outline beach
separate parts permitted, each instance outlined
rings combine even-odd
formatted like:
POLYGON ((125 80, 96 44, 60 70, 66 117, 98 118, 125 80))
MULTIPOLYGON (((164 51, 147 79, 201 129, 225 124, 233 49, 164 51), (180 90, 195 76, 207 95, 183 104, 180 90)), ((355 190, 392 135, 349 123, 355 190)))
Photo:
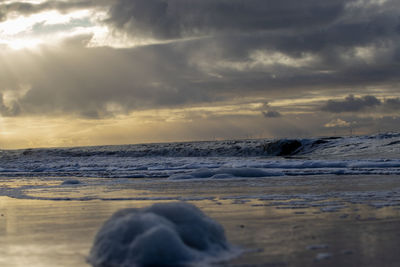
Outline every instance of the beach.
POLYGON ((250 0, 0 0, 0 267, 318 267, 400 267, 400 0, 282 0, 278 1, 250 0))
POLYGON ((147 207, 155 203, 183 201, 193 204, 224 227, 227 239, 237 252, 230 259, 208 264, 214 266, 397 266, 400 262, 398 251, 400 232, 400 182, 397 176, 346 176, 346 175, 309 176, 221 179, 204 179, 169 181, 165 179, 143 179, 73 178, 80 183, 71 183, 71 177, 1 178, 3 186, 0 204, 0 266, 90 266, 86 261, 95 236, 104 221, 119 209, 147 207))

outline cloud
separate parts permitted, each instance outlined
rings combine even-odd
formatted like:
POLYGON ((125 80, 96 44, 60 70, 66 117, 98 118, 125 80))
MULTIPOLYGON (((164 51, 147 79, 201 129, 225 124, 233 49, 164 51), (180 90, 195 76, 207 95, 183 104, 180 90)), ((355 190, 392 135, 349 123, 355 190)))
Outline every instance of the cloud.
POLYGON ((282 114, 280 112, 272 110, 268 110, 270 111, 264 111, 261 113, 265 116, 263 117, 270 118, 277 118, 282 116, 282 114))
POLYGON ((14 101, 7 105, 4 102, 4 97, 2 93, 0 93, 0 114, 3 116, 14 116, 19 115, 20 111, 20 108, 17 102, 14 101))
MULTIPOLYGON (((208 105, 217 105, 240 98, 244 100, 254 98, 269 99, 276 97, 283 99, 296 98, 300 91, 305 95, 311 90, 315 89, 315 77, 298 67, 278 67, 288 72, 274 78, 257 69, 257 66, 247 69, 235 69, 230 66, 219 65, 222 59, 221 55, 211 58, 203 54, 213 49, 200 46, 204 41, 188 41, 121 49, 115 49, 108 47, 85 47, 90 40, 90 34, 66 40, 60 47, 45 46, 37 53, 10 50, 3 55, 4 61, 0 62, 0 92, 7 90, 19 90, 22 84, 27 88, 26 92, 18 95, 17 101, 20 107, 20 115, 32 114, 72 114, 88 118, 101 118, 126 114, 137 110, 208 105)), ((332 100, 319 109, 331 112, 356 111, 368 107, 375 107, 379 105, 380 100, 373 96, 359 97, 350 96, 342 101, 332 100)), ((265 111, 265 117, 276 117, 282 114, 274 108, 267 106, 257 112, 265 111)))
POLYGON ((392 111, 396 111, 400 113, 400 98, 387 98, 389 99, 385 99, 384 104, 385 108, 388 110, 392 111))
POLYGON ((111 7, 107 22, 134 35, 141 35, 161 39, 170 39, 219 33, 244 32, 249 32, 290 28, 293 24, 300 28, 307 28, 315 25, 314 23, 321 25, 327 24, 336 18, 343 11, 346 1, 336 0, 322 3, 316 0, 300 1, 291 0, 277 1, 255 0, 246 1, 238 0, 196 0, 192 1, 182 0, 116 0, 111 7))
POLYGON ((376 117, 354 116, 345 120, 347 121, 351 121, 351 128, 353 132, 366 133, 389 132, 398 132, 399 130, 400 116, 390 116, 376 117))
MULTIPOLYGON (((294 99, 301 95, 305 97, 311 96, 314 92, 335 94, 351 87, 354 95, 365 95, 363 87, 395 88, 400 82, 400 45, 400 23, 398 16, 400 9, 399 1, 389 0, 384 2, 368 1, 336 0, 329 1, 307 0, 303 1, 287 0, 280 1, 260 0, 241 1, 237 0, 145 0, 83 1, 46 1, 39 4, 17 3, 8 6, 8 11, 30 14, 48 9, 54 9, 65 12, 74 8, 93 7, 109 5, 108 17, 104 22, 111 30, 121 32, 133 39, 141 37, 154 39, 156 44, 116 49, 109 46, 87 47, 94 35, 87 35, 67 41, 58 46, 43 45, 38 53, 2 49, 0 65, 0 92, 19 89, 23 84, 29 89, 16 100, 20 108, 19 114, 72 114, 89 118, 101 118, 131 113, 138 110, 224 104, 230 101, 254 99, 261 101, 276 99, 294 99)), ((321 109, 330 112, 356 112, 380 106, 396 106, 396 101, 383 102, 374 96, 358 98, 349 96, 349 99, 328 101, 321 109)), ((266 117, 280 116, 277 110, 266 108, 255 112, 264 111, 266 117)), ((288 112, 280 107, 279 111, 288 112)))
POLYGON ((400 98, 388 98, 384 100, 381 100, 376 97, 371 95, 367 95, 362 97, 356 97, 353 95, 348 95, 345 99, 341 100, 329 100, 318 109, 320 110, 333 113, 354 112, 354 113, 368 111, 380 112, 381 113, 400 111, 400 98))
POLYGON ((90 48, 83 47, 91 36, 83 36, 66 41, 61 47, 45 47, 38 53, 15 51, 9 51, 5 57, 5 61, 0 62, 0 92, 6 90, 18 90, 21 84, 25 84, 28 88, 24 94, 18 97, 18 101, 21 107, 21 114, 75 114, 85 117, 97 118, 129 113, 134 110, 182 106, 216 101, 225 98, 213 91, 213 80, 194 66, 189 64, 183 54, 173 47, 163 46, 149 46, 131 49, 114 49, 106 47, 90 48))
MULTIPOLYGON (((361 6, 357 0, 334 0, 327 2, 312 0, 299 1, 293 0, 274 1, 266 0, 251 0, 247 1, 237 0, 135 0, 131 1, 123 0, 116 0, 110 8, 106 22, 116 29, 136 37, 153 38, 161 40, 203 36, 212 36, 220 47, 224 47, 227 54, 240 55, 247 57, 252 50, 268 50, 279 51, 299 58, 305 53, 317 53, 328 71, 330 66, 356 60, 362 63, 364 55, 357 54, 353 49, 357 47, 369 49, 382 48, 383 43, 389 46, 399 35, 400 23, 398 19, 399 5, 395 0, 386 1, 382 4, 378 4, 374 1, 364 1, 361 6)), ((374 54, 380 51, 370 51, 374 54)))
POLYGON ((333 112, 331 113, 352 112, 356 112, 363 111, 369 108, 373 108, 382 104, 382 102, 374 96, 366 95, 368 96, 360 97, 354 97, 354 95, 349 95, 343 100, 336 101, 334 100, 328 100, 321 108, 322 111, 333 112))
POLYGON ((21 2, 14 2, 3 4, 0 3, 0 21, 5 20, 10 13, 17 13, 23 15, 30 15, 38 13, 49 10, 56 10, 62 12, 67 12, 73 10, 86 8, 93 7, 105 6, 107 2, 106 0, 100 0, 96 1, 92 0, 71 0, 69 1, 46 1, 39 3, 32 3, 20 1, 21 2))
POLYGON ((324 127, 328 128, 343 127, 347 127, 351 125, 352 124, 339 118, 336 119, 332 120, 324 125, 324 127))
POLYGON ((283 115, 279 112, 275 110, 272 110, 271 107, 268 102, 264 102, 261 107, 261 111, 262 115, 266 118, 277 118, 282 116, 283 115))

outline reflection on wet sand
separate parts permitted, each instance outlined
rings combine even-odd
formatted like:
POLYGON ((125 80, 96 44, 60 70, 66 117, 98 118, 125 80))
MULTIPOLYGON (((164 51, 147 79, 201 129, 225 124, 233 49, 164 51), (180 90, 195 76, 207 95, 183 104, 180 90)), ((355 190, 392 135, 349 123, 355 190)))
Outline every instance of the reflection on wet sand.
POLYGON ((112 179, 98 183, 95 178, 80 179, 81 184, 62 185, 62 179, 50 178, 30 183, 16 184, 10 179, 1 191, 4 196, 0 197, 0 266, 88 266, 86 260, 95 235, 102 224, 111 214, 120 209, 145 207, 157 202, 182 200, 192 203, 223 225, 229 242, 244 249, 244 253, 236 259, 218 264, 224 266, 241 266, 245 265, 268 266, 359 266, 400 266, 399 248, 400 242, 400 184, 397 177, 384 176, 373 179, 358 177, 299 177, 272 179, 249 179, 178 182, 165 182, 161 179, 126 179, 117 183, 112 179))

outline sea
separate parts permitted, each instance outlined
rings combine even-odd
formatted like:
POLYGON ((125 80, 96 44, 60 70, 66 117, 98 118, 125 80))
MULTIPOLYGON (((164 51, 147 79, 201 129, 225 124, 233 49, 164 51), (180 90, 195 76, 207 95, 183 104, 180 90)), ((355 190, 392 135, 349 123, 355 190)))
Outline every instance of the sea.
POLYGON ((264 139, 163 143, 62 148, 47 148, 8 150, 0 150, 0 177, 76 177, 117 178, 164 178, 168 180, 189 179, 223 179, 246 178, 260 178, 282 176, 346 175, 400 175, 400 133, 387 133, 372 135, 297 139, 264 139))
POLYGON ((306 199, 311 206, 313 200, 350 197, 349 201, 362 203, 378 207, 389 206, 400 206, 400 188, 398 188, 398 178, 400 174, 400 133, 385 133, 372 135, 326 137, 298 139, 264 139, 185 142, 60 148, 44 148, 9 150, 0 150, 0 196, 16 199, 81 201, 100 200, 163 200, 240 199, 306 199), (290 194, 290 188, 295 188, 299 192, 308 187, 306 195, 290 194), (233 194, 226 194, 231 188, 236 188, 233 194), (326 185, 331 184, 333 188, 326 185))

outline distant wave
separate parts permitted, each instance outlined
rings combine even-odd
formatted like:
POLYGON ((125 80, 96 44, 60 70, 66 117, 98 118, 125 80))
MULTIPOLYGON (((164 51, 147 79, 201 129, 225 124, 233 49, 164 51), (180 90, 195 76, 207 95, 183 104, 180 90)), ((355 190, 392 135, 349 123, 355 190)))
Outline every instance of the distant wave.
POLYGON ((101 146, 66 148, 32 149, 16 150, 4 150, 0 151, 0 160, 14 159, 21 157, 27 158, 32 157, 92 157, 96 156, 103 157, 204 157, 227 157, 282 156, 305 155, 316 151, 334 147, 335 151, 330 149, 328 154, 346 154, 350 146, 354 153, 358 152, 363 153, 369 149, 374 149, 378 146, 393 146, 400 147, 400 133, 388 133, 377 135, 367 136, 312 138, 308 139, 285 139, 273 140, 267 139, 245 140, 217 141, 188 142, 174 143, 144 144, 133 145, 101 146))
POLYGON ((255 172, 259 176, 296 175, 336 174, 396 174, 400 173, 399 157, 400 153, 400 133, 388 133, 376 135, 364 136, 268 140, 270 139, 218 141, 173 143, 86 147, 13 150, 0 150, 0 173, 4 176, 59 176, 114 177, 189 177, 196 178, 201 169, 210 171, 203 177, 253 177, 255 172))
POLYGON ((0 151, 0 159, 13 159, 21 157, 27 158, 32 157, 91 157, 95 156, 104 157, 197 157, 233 157, 266 156, 287 156, 300 153, 304 154, 315 150, 319 145, 329 143, 337 138, 323 138, 321 139, 290 139, 270 140, 266 139, 252 140, 214 141, 171 143, 148 144, 128 145, 103 146, 62 148, 29 149, 19 150, 4 150, 0 151))

